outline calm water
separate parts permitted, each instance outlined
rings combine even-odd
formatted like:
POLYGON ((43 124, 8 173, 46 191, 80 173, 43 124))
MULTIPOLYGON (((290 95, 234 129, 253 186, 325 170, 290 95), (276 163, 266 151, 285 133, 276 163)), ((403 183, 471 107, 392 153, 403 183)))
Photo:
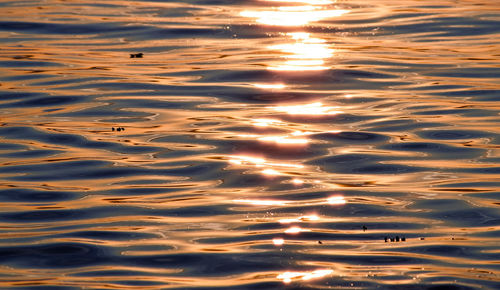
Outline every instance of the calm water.
POLYGON ((226 1, 221 0, 161 1, 80 0, 4 1, 0 2, 0 289, 403 289, 500 289, 500 2, 484 0, 396 0, 226 1))

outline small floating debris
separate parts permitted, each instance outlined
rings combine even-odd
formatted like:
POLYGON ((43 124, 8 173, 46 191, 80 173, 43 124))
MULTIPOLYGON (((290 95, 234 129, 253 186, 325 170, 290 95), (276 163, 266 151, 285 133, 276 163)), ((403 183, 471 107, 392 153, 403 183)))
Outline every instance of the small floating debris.
POLYGON ((366 231, 367 229, 367 227, 363 225, 362 229, 363 227, 363 231, 366 231))
POLYGON ((323 244, 321 240, 320 241, 319 239, 318 244, 323 244))
POLYGON ((406 237, 402 236, 402 237, 397 236, 395 237, 391 237, 385 236, 384 239, 385 242, 389 242, 387 241, 394 242, 404 242, 406 241, 406 237))
POLYGON ((144 54, 142 53, 133 53, 135 54, 130 54, 130 58, 142 58, 144 54))
POLYGON ((112 131, 114 132, 115 130, 119 132, 124 131, 125 131, 125 128, 123 127, 116 127, 118 128, 112 127, 112 131))

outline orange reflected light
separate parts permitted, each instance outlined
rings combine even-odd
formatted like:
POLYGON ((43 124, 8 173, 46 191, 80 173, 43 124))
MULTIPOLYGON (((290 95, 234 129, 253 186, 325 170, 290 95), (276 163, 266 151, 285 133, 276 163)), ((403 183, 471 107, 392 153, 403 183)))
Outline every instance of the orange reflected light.
POLYGON ((264 159, 255 157, 239 155, 233 155, 228 157, 231 158, 227 161, 230 163, 238 165, 253 165, 257 167, 270 166, 278 167, 293 168, 304 168, 304 165, 299 164, 283 163, 276 163, 268 162, 264 159))
POLYGON ((262 0, 260 1, 271 2, 278 2, 285 3, 283 2, 290 3, 304 3, 312 5, 323 5, 330 4, 334 3, 334 1, 328 0, 262 0))
POLYGON ((304 181, 300 179, 294 178, 293 180, 292 178, 292 183, 298 185, 300 185, 304 183, 304 181))
POLYGON ((284 243, 284 239, 280 238, 276 238, 272 240, 274 245, 283 245, 284 243))
POLYGON ((340 107, 323 106, 322 102, 315 102, 315 103, 300 105, 281 106, 273 107, 267 107, 279 112, 284 112, 288 114, 295 115, 332 115, 344 113, 343 111, 336 110, 340 107))
POLYGON ((333 270, 327 269, 318 269, 320 270, 316 270, 309 272, 287 272, 277 275, 277 279, 281 280, 285 283, 289 283, 294 279, 299 278, 303 280, 308 280, 320 278, 333 273, 333 270))
POLYGON ((303 41, 297 43, 287 44, 273 45, 268 48, 278 50, 291 54, 283 57, 289 58, 300 59, 321 59, 331 57, 333 54, 334 50, 329 48, 326 44, 318 42, 324 42, 324 40, 314 39, 319 41, 316 43, 312 41, 304 40, 300 38, 295 38, 303 41))
POLYGON ((324 65, 324 59, 331 57, 335 51, 329 47, 329 46, 324 39, 316 38, 311 38, 309 33, 299 32, 287 33, 295 42, 275 45, 269 47, 270 49, 279 50, 287 54, 283 56, 288 59, 292 59, 284 62, 284 64, 268 67, 268 69, 273 70, 302 71, 305 70, 324 70, 330 68, 325 66, 324 65))
POLYGON ((294 227, 291 227, 285 230, 284 232, 288 234, 296 234, 302 232, 308 232, 312 231, 308 229, 304 229, 297 226, 292 226, 294 227))
POLYGON ((255 200, 247 199, 235 199, 237 200, 233 200, 233 202, 238 203, 242 203, 254 205, 259 206, 283 206, 287 204, 288 203, 287 201, 277 200, 263 200, 253 199, 255 200))
POLYGON ((265 159, 261 158, 254 157, 248 156, 229 156, 232 158, 228 161, 231 163, 240 165, 243 164, 249 164, 247 163, 254 164, 263 164, 267 161, 265 159))
POLYGON ((261 84, 255 83, 257 84, 251 84, 254 86, 258 88, 265 89, 282 89, 286 88, 286 85, 282 84, 261 84))
POLYGON ((287 219, 283 219, 279 220, 280 223, 285 224, 293 223, 298 222, 302 222, 315 221, 319 220, 319 216, 315 215, 308 215, 306 216, 302 216, 297 218, 287 219))
POLYGON ((331 205, 341 205, 346 204, 346 201, 343 196, 332 196, 327 199, 327 203, 331 205))
POLYGON ((309 6, 288 6, 286 7, 280 7, 276 10, 272 11, 252 11, 248 10, 240 12, 240 15, 244 17, 255 18, 257 22, 268 25, 289 26, 302 26, 315 21, 320 21, 324 19, 340 16, 350 11, 348 10, 333 9, 331 10, 321 10, 321 7, 309 6))
POLYGON ((281 144, 296 144, 294 145, 307 144, 309 141, 307 139, 297 138, 290 138, 286 136, 268 136, 264 137, 258 138, 259 141, 276 142, 274 143, 281 144))
POLYGON ((283 123, 279 120, 273 119, 268 119, 262 118, 260 119, 253 119, 252 121, 254 126, 262 127, 266 127, 270 125, 274 125, 276 124, 283 123))
POLYGON ((273 169, 265 169, 261 171, 262 174, 270 176, 276 176, 281 174, 281 173, 273 169))

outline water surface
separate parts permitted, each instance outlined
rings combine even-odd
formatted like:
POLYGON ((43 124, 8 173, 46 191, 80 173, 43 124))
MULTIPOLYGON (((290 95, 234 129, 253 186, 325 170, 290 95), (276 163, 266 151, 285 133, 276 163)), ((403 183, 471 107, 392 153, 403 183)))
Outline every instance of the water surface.
POLYGON ((5 1, 0 1, 0 208, 0 287, 7 289, 452 289, 498 289, 500 285, 500 132, 499 119, 500 81, 500 3, 482 0, 452 1, 383 0, 239 1, 196 0, 188 1, 5 1))

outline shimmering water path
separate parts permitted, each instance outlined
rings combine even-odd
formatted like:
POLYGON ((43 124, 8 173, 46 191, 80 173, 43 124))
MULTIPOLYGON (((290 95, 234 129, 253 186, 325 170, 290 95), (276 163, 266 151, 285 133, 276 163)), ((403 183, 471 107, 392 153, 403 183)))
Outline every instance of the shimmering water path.
POLYGON ((445 1, 390 0, 230 1, 217 0, 167 1, 81 0, 1 1, 0 9, 0 289, 500 289, 500 4, 496 1, 475 0, 445 1))

